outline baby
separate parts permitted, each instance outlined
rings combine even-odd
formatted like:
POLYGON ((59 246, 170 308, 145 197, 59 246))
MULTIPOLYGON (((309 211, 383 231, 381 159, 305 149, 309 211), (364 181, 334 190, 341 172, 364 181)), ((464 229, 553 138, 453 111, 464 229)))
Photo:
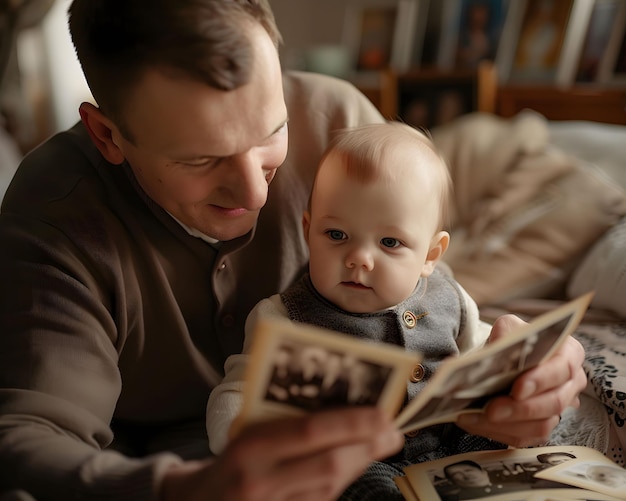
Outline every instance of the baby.
MULTIPOLYGON (((334 138, 319 165, 307 210, 303 217, 303 230, 310 252, 309 273, 285 291, 263 300, 254 308, 247 319, 245 353, 255 324, 262 317, 285 317, 370 340, 394 344, 422 354, 424 360, 414 368, 407 384, 407 398, 411 399, 420 391, 443 358, 483 346, 491 327, 479 321, 477 305, 451 276, 437 267, 449 244, 450 236, 444 229, 451 190, 451 182, 446 164, 425 134, 405 124, 393 122, 342 130, 334 138)), ((467 434, 452 424, 431 426, 407 439, 402 453, 388 461, 374 464, 366 473, 379 488, 384 485, 393 493, 398 492, 392 477, 402 474, 401 467, 420 461, 477 449, 502 448, 501 444, 467 434)), ((226 361, 224 382, 212 391, 207 408, 207 429, 212 452, 219 453, 227 443, 230 426, 240 410, 242 382, 247 355, 234 355, 226 361)), ((371 484, 363 476, 351 489, 366 485, 363 492, 372 495, 371 484)))

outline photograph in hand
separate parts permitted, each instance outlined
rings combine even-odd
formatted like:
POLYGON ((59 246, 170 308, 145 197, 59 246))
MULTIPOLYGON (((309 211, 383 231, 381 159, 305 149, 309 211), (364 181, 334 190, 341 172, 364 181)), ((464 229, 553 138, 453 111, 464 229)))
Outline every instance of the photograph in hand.
POLYGON ((538 317, 514 333, 487 345, 481 349, 459 357, 452 358, 443 363, 423 391, 404 408, 396 421, 403 431, 407 432, 437 423, 455 421, 458 414, 472 412, 481 412, 488 401, 497 395, 508 393, 513 382, 520 374, 537 365, 552 354, 573 331, 579 323, 592 297, 590 293, 538 317))
POLYGON ((263 319, 256 328, 245 379, 243 408, 240 417, 240 424, 327 409, 359 405, 380 407, 391 417, 395 417, 396 425, 405 433, 438 423, 455 421, 460 413, 481 412, 492 397, 509 392, 514 380, 522 373, 549 358, 579 324, 594 293, 588 293, 538 317, 508 335, 471 352, 445 359, 421 392, 400 410, 405 401, 409 376, 422 359, 421 354, 407 351, 400 346, 370 341, 309 325, 280 319, 263 319))
POLYGON ((352 405, 377 405, 392 369, 388 366, 363 360, 350 354, 304 343, 292 342, 284 342, 278 346, 274 354, 273 368, 265 396, 266 400, 297 407, 309 411, 352 405))
POLYGON ((408 352, 397 346, 364 341, 342 334, 307 325, 280 319, 259 321, 255 334, 244 390, 244 403, 240 418, 243 423, 275 417, 299 414, 324 409, 351 406, 376 406, 385 410, 391 417, 395 416, 403 402, 406 391, 406 381, 411 370, 420 360, 420 354, 408 352))

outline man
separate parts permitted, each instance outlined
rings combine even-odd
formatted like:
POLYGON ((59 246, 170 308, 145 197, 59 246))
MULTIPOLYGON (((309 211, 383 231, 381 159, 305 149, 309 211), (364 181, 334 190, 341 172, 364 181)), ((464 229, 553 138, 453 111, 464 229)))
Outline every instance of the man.
POLYGON ((462 460, 451 464, 444 467, 444 475, 451 483, 458 487, 458 490, 452 493, 443 495, 443 498, 448 501, 457 500, 462 500, 481 499, 485 497, 494 496, 510 492, 526 491, 532 487, 522 482, 508 481, 505 483, 492 481, 488 471, 484 469, 481 465, 471 460, 462 460))
MULTIPOLYGON (((80 105, 81 124, 51 139, 25 159, 5 197, 0 219, 0 491, 23 489, 37 499, 177 500, 334 499, 373 461, 399 451, 403 440, 390 422, 373 409, 350 409, 262 424, 246 430, 217 458, 209 459, 203 418, 209 391, 220 380, 227 355, 241 351, 245 315, 262 298, 285 289, 306 267, 307 255, 300 222, 319 158, 333 129, 383 120, 371 104, 348 84, 322 77, 286 76, 282 83, 277 48, 279 36, 266 0, 75 0, 70 8, 70 31, 97 105, 80 105), (291 133, 287 154, 287 120, 291 133)), ((581 346, 572 341, 545 366, 517 382, 514 395, 492 403, 488 420, 461 423, 468 431, 519 446, 544 441, 566 405, 574 404, 585 382, 581 346)), ((494 335, 506 332, 516 320, 506 316, 494 325, 494 335)))

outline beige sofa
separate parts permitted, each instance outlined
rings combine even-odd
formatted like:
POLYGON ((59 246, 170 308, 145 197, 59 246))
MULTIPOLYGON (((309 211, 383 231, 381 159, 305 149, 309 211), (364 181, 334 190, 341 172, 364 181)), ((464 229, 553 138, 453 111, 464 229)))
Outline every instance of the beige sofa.
POLYGON ((479 113, 465 116, 448 125, 432 130, 433 138, 448 159, 455 187, 455 204, 451 221, 452 242, 445 259, 458 279, 479 303, 483 317, 489 320, 504 312, 513 312, 529 318, 590 290, 596 291, 591 306, 581 325, 574 334, 586 349, 585 367, 589 382, 579 410, 568 409, 553 437, 553 442, 586 445, 600 450, 623 466, 626 443, 626 137, 626 127, 592 122, 551 122, 529 110, 509 119, 479 113))

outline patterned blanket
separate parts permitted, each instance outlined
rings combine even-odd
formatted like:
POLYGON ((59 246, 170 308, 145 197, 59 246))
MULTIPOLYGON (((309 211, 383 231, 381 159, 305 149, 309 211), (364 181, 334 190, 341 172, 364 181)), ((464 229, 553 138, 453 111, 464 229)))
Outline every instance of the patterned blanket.
MULTIPOLYGON (((611 434, 618 439, 622 448, 626 451, 626 322, 602 324, 583 323, 577 330, 574 335, 581 343, 585 349, 586 357, 584 368, 587 374, 589 383, 587 394, 595 398, 599 403, 603 404, 608 415, 611 434)), ((608 443, 606 452, 612 453, 611 449, 616 445, 608 443)))
MULTIPOLYGON (((573 335, 582 345, 585 350, 585 360, 583 367, 587 375, 588 385, 581 397, 581 405, 578 409, 568 408, 563 414, 561 422, 555 430, 549 442, 550 445, 580 445, 594 448, 602 452, 622 466, 626 465, 626 321, 603 310, 591 308, 573 335)), ((486 307, 480 310, 484 320, 490 321, 505 313, 514 313, 527 320, 558 306, 562 301, 532 299, 512 301, 499 307, 486 307)))

